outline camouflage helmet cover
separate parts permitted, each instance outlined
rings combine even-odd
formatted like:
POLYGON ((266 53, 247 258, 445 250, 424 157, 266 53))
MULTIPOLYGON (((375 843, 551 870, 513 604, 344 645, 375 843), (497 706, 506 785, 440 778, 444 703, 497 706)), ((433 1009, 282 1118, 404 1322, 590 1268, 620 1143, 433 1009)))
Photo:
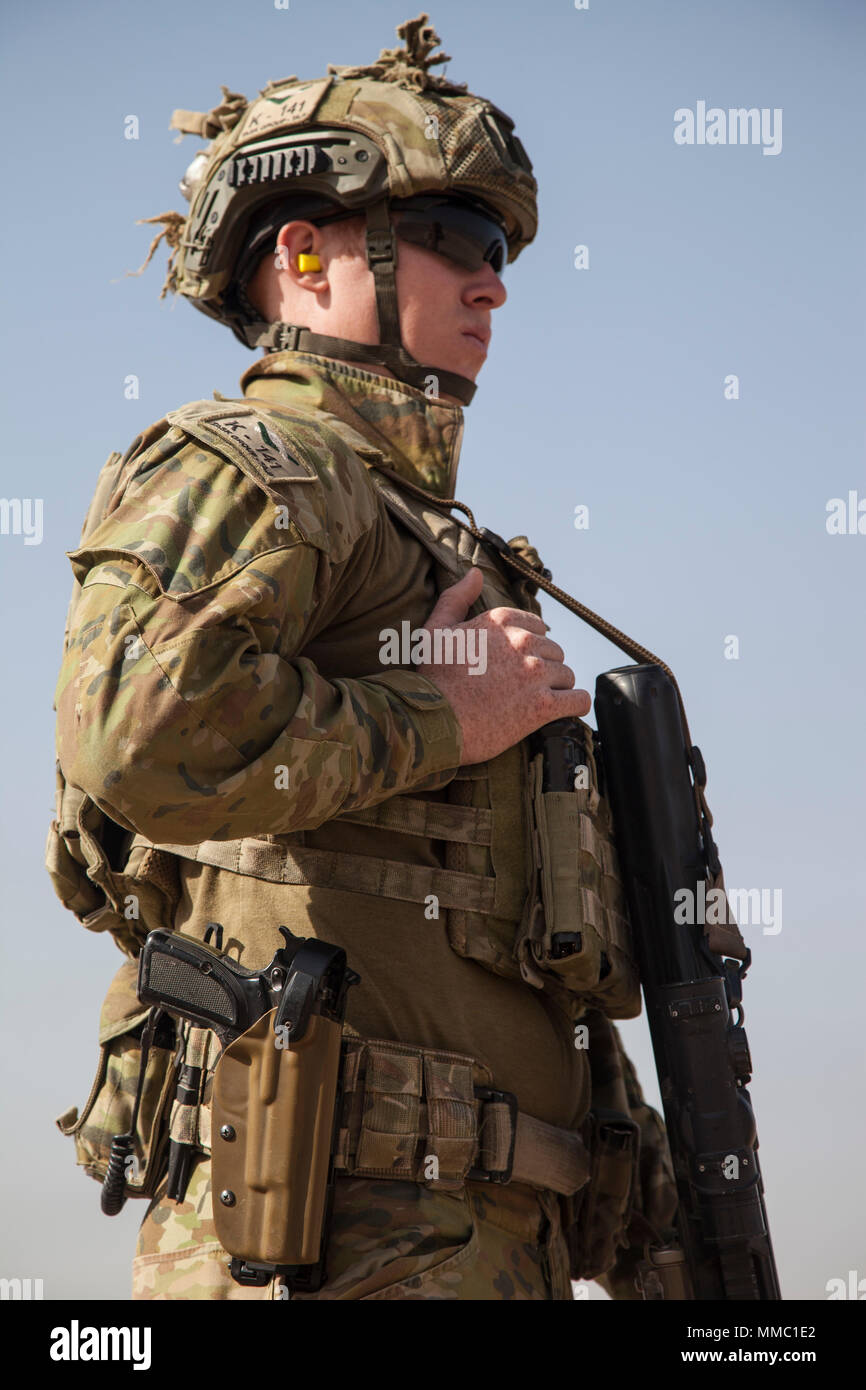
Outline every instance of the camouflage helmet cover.
POLYGON ((238 262, 252 228, 269 207, 287 206, 282 221, 304 216, 314 221, 333 208, 361 213, 380 202, 436 192, 483 203, 502 222, 511 263, 537 233, 536 186, 530 162, 509 117, 497 107, 429 69, 451 59, 433 51, 439 39, 424 13, 396 29, 406 46, 382 51, 377 62, 360 68, 329 65, 329 76, 316 80, 283 79, 269 82, 252 103, 223 87, 223 102, 208 113, 174 111, 171 127, 212 140, 193 160, 180 186, 191 205, 186 219, 174 212, 149 220, 165 224, 149 254, 164 234, 173 249, 163 290, 181 294, 203 311, 227 324, 249 347, 259 340, 248 331, 249 315, 234 291, 238 262))

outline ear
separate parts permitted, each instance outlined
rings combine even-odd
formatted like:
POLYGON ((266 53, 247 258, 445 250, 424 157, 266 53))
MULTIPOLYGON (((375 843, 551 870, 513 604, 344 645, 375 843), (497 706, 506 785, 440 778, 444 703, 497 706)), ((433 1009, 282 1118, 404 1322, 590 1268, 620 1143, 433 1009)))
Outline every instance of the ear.
POLYGON ((282 275, 288 275, 294 285, 304 290, 320 293, 329 288, 327 271, 324 266, 323 239, 319 228, 310 222, 296 221, 282 225, 278 235, 274 255, 275 269, 282 275))

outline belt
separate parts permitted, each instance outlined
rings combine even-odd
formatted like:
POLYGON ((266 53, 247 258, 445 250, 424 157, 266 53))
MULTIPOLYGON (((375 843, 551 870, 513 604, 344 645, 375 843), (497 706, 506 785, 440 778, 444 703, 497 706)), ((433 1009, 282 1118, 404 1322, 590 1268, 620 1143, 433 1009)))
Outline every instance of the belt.
POLYGON ((571 1196, 588 1182, 592 1165, 582 1133, 558 1128, 520 1111, 515 1095, 495 1088, 488 1068, 470 1056, 385 1040, 350 1038, 346 1041, 342 1100, 335 1157, 335 1171, 349 1175, 422 1181, 441 1187, 458 1187, 469 1181, 503 1183, 511 1181, 571 1196))
MULTIPOLYGON (((582 1132, 558 1128, 519 1110, 515 1095, 494 1087, 489 1069, 469 1055, 376 1039, 362 1039, 351 1035, 344 1039, 345 1057, 334 1164, 337 1175, 424 1182, 439 1188, 461 1188, 465 1182, 520 1183, 570 1197, 588 1183, 592 1165, 582 1132)), ((211 1110, 206 1098, 186 1123, 194 1126, 200 1148, 211 1151, 211 1110)))

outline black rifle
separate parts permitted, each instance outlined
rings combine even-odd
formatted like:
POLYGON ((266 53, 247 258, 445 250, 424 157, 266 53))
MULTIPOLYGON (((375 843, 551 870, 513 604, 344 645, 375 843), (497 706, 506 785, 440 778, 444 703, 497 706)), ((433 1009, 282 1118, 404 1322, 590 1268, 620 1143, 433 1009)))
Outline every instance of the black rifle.
POLYGON ((611 807, 679 1197, 678 1234, 691 1283, 691 1297, 700 1300, 777 1300, 781 1297, 764 1204, 755 1119, 746 1085, 753 1071, 743 1021, 742 982, 751 961, 750 951, 739 950, 740 959, 727 959, 710 948, 704 923, 679 921, 675 893, 685 902, 704 904, 709 886, 722 871, 701 796, 706 776, 699 749, 687 745, 676 687, 661 666, 646 664, 615 669, 597 677, 595 703, 605 790, 611 807))

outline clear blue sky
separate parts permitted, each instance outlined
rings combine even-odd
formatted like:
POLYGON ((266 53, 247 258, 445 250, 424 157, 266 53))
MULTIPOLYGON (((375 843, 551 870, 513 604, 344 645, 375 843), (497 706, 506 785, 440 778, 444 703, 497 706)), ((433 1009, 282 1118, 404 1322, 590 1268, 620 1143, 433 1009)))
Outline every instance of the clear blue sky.
MULTIPOLYGON (((540 182, 540 236, 507 273, 508 302, 495 316, 493 345, 467 423, 458 494, 482 523, 507 536, 527 532, 560 584, 665 658, 677 673, 709 771, 709 796, 729 885, 783 890, 782 931, 744 927, 754 953, 745 1001, 767 1201, 785 1295, 822 1299, 828 1279, 866 1270, 863 1194, 863 982, 866 959, 863 876, 864 535, 828 535, 827 501, 866 491, 863 451, 864 7, 853 0, 702 3, 686 0, 522 4, 434 0, 431 16, 453 60, 447 72, 513 115, 540 182), (674 111, 706 106, 782 109, 782 150, 772 157, 756 146, 675 144, 674 111), (589 269, 573 268, 575 245, 589 247, 589 269), (739 377, 739 400, 724 399, 727 375, 739 377), (589 506, 589 529, 574 529, 577 505, 589 506)), ((57 904, 41 862, 53 798, 53 698, 71 573, 63 551, 73 548, 101 462, 168 410, 217 390, 231 396, 252 354, 185 302, 160 301, 165 249, 141 278, 117 278, 143 261, 152 232, 134 220, 185 205, 176 185, 201 143, 167 130, 173 108, 209 109, 224 85, 251 96, 271 78, 324 75, 327 62, 370 62, 416 8, 407 0, 324 1, 277 10, 266 0, 153 0, 131 6, 48 3, 6 9, 2 84, 4 220, 3 454, 0 496, 44 500, 42 544, 0 534, 7 679, 3 683, 4 1106, 15 1138, 4 1145, 4 1276, 43 1277, 46 1296, 126 1297, 139 1203, 113 1223, 100 1215, 98 1186, 74 1169, 71 1145, 52 1128, 53 1115, 86 1097, 95 1061, 98 1006, 120 957, 108 940, 89 935, 57 904), (126 116, 138 116, 140 139, 124 139, 126 116), (140 378, 140 398, 124 399, 127 375, 140 378)), ((582 685, 626 659, 549 600, 544 610, 582 685)), ((624 1028, 649 1096, 657 1096, 643 1020, 624 1028)))

